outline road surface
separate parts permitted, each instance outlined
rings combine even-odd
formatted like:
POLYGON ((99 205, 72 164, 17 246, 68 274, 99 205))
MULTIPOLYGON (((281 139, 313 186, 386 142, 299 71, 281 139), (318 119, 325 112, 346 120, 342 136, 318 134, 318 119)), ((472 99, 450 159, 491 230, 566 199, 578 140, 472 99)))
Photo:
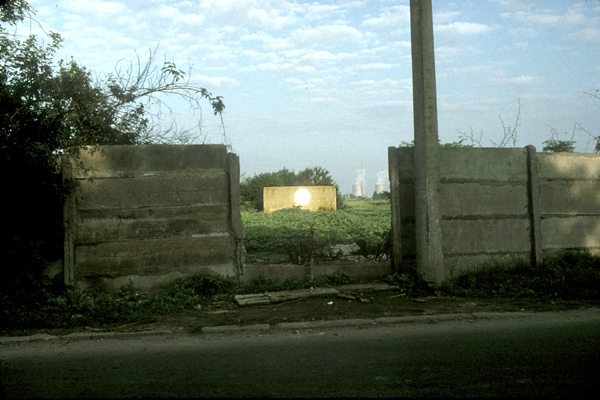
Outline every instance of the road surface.
POLYGON ((278 331, 206 335, 177 334, 122 340, 103 340, 38 342, 0 346, 0 384, 4 395, 10 397, 321 397, 462 397, 511 396, 590 397, 600 389, 600 309, 589 309, 536 315, 532 317, 510 319, 463 321, 307 331, 278 331))

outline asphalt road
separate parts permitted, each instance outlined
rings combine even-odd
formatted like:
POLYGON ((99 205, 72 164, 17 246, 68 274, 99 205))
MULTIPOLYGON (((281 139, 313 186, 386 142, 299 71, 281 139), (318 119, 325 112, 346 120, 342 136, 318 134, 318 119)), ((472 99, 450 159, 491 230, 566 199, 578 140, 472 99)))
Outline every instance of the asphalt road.
POLYGON ((124 340, 103 340, 39 342, 0 345, 0 383, 4 395, 10 397, 429 397, 507 397, 590 397, 600 389, 600 309, 545 314, 519 319, 463 321, 322 330, 206 335, 177 334, 124 340))

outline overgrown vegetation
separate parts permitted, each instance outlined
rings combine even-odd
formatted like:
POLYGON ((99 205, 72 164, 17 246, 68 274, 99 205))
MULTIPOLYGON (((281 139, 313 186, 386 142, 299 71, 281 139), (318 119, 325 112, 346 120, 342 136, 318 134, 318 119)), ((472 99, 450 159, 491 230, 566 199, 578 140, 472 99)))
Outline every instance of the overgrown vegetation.
POLYGON ((14 0, 1 4, 0 12, 0 168, 6 172, 3 186, 5 213, 0 217, 3 266, 0 290, 8 290, 41 279, 41 273, 47 264, 62 257, 62 209, 65 198, 72 188, 70 182, 61 182, 58 161, 61 153, 77 158, 78 152, 86 146, 125 144, 172 143, 191 141, 201 135, 201 115, 199 118, 196 137, 193 130, 178 129, 177 125, 165 126, 165 120, 170 110, 165 96, 178 96, 188 103, 192 111, 201 114, 201 103, 208 102, 214 114, 220 117, 225 107, 220 96, 214 96, 205 89, 189 84, 189 74, 180 69, 171 60, 156 64, 156 51, 150 51, 148 62, 144 63, 137 59, 137 64, 117 65, 115 73, 93 79, 91 71, 74 60, 56 60, 56 53, 60 49, 62 38, 58 33, 50 32, 47 37, 20 36, 16 26, 27 18, 33 19, 36 11, 24 0, 14 0))
POLYGON ((37 285, 11 292, 0 292, 0 333, 8 331, 19 334, 19 330, 78 327, 115 326, 138 322, 152 322, 156 316, 167 315, 208 305, 212 301, 213 295, 224 294, 229 295, 300 289, 315 287, 327 287, 352 283, 351 279, 342 271, 333 274, 312 279, 289 279, 280 284, 261 275, 248 285, 237 285, 234 278, 226 278, 204 275, 196 275, 186 279, 180 279, 168 290, 154 295, 135 292, 130 284, 114 293, 95 292, 82 292, 65 287, 60 279, 39 281, 37 285))
MULTIPOLYGON (((113 328, 138 322, 152 322, 156 316, 173 314, 185 310, 204 307, 212 302, 215 295, 227 295, 259 293, 345 285, 353 282, 343 271, 331 275, 307 279, 290 279, 279 283, 260 275, 249 284, 237 285, 234 279, 203 275, 198 275, 178 281, 168 290, 152 295, 135 292, 131 286, 124 287, 115 293, 92 293, 76 291, 65 287, 60 279, 40 281, 34 286, 9 293, 5 292, 0 293, 0 333, 21 334, 30 329, 93 327, 113 328)), ((600 257, 584 252, 567 252, 535 268, 522 259, 485 264, 464 272, 444 282, 439 287, 422 279, 413 267, 407 266, 403 272, 388 276, 384 281, 395 286, 410 297, 443 295, 465 297, 535 299, 541 301, 550 301, 554 299, 600 301, 600 257)))
POLYGON ((517 259, 507 262, 499 262, 487 263, 476 267, 446 281, 441 285, 440 290, 446 294, 470 297, 503 297, 526 298, 550 298, 600 300, 600 256, 590 254, 586 252, 578 252, 572 251, 547 261, 541 265, 532 267, 528 261, 521 259, 517 259))
POLYGON ((312 258, 319 258, 324 246, 335 244, 347 244, 355 242, 361 246, 361 255, 372 255, 377 259, 388 258, 390 246, 391 213, 390 204, 388 200, 372 201, 359 201, 348 201, 346 208, 334 212, 322 211, 314 212, 298 209, 286 209, 267 214, 261 212, 247 211, 242 213, 242 218, 245 235, 244 244, 248 253, 247 260, 252 261, 266 257, 271 259, 286 258, 290 262, 303 264, 312 258))

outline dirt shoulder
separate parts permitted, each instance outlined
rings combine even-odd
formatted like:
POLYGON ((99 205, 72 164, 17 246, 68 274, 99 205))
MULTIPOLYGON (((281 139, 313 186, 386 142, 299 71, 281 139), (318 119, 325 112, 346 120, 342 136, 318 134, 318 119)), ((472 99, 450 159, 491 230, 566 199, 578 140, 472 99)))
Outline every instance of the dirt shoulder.
MULTIPOLYGON (((579 309, 599 306, 600 302, 568 301, 557 299, 549 300, 493 298, 426 297, 412 298, 398 290, 388 291, 363 290, 350 292, 360 298, 352 300, 336 294, 319 297, 309 297, 281 303, 241 307, 236 302, 233 295, 215 295, 210 305, 168 316, 157 316, 153 322, 141 321, 120 326, 107 326, 100 328, 78 327, 80 328, 41 330, 29 333, 43 333, 60 336, 75 332, 134 332, 158 330, 175 330, 193 334, 200 333, 203 327, 211 326, 268 324, 272 326, 282 322, 298 322, 355 319, 371 319, 385 317, 394 317, 483 312, 540 312, 579 309)), ((348 294, 348 291, 339 287, 341 293, 348 294)))

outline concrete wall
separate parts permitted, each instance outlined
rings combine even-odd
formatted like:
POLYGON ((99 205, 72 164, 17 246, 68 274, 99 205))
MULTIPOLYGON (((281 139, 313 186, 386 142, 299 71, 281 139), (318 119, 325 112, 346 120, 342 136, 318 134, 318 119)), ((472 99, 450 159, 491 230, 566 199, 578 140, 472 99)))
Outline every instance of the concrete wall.
POLYGON ((269 213, 280 209, 296 207, 300 205, 294 198, 295 193, 301 189, 306 189, 310 194, 310 199, 307 204, 301 205, 302 209, 311 211, 326 210, 336 210, 336 186, 284 186, 280 187, 263 187, 263 211, 269 213))
POLYGON ((222 145, 192 145, 188 146, 147 145, 143 146, 105 146, 92 153, 81 152, 79 165, 67 159, 63 159, 63 179, 76 181, 77 187, 65 204, 65 245, 64 262, 65 282, 83 290, 96 286, 106 290, 113 290, 127 284, 131 280, 138 290, 154 290, 170 283, 180 277, 202 272, 233 276, 241 276, 243 263, 243 236, 239 203, 239 159, 222 145))
POLYGON ((585 249, 595 253, 600 252, 600 155, 594 154, 560 153, 552 154, 541 153, 537 155, 539 195, 539 209, 542 249, 544 256, 560 251, 566 248, 575 249, 585 249))
POLYGON ((343 271, 355 282, 370 281, 382 278, 390 273, 390 265, 389 261, 370 261, 366 263, 350 262, 316 263, 311 267, 310 265, 274 264, 251 264, 245 266, 244 279, 245 283, 250 283, 260 275, 278 282, 282 282, 288 279, 295 279, 316 277, 335 274, 336 272, 343 271))
MULTIPOLYGON (((440 202, 445 276, 472 265, 494 258, 529 257, 537 264, 549 253, 571 249, 600 250, 600 155, 561 153, 536 153, 532 146, 522 149, 440 148, 440 202)), ((402 258, 415 256, 415 202, 414 185, 415 181, 413 148, 392 148, 389 152, 394 247, 392 253, 395 266, 402 258)))

